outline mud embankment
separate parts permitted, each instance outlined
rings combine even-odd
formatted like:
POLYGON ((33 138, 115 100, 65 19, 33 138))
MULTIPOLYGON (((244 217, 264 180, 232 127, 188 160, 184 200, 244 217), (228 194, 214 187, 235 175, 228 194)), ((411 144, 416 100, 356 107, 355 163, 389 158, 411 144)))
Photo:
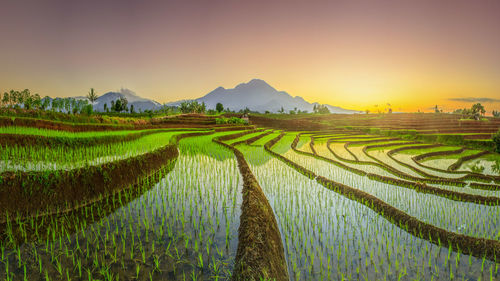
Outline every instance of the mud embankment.
POLYGON ((301 173, 315 180, 323 186, 352 200, 355 200, 371 209, 385 218, 396 226, 419 238, 427 240, 436 245, 446 247, 450 247, 454 250, 465 254, 469 254, 480 258, 484 257, 492 261, 497 261, 497 256, 500 255, 500 241, 481 238, 477 238, 451 232, 421 221, 392 206, 372 195, 352 187, 338 183, 322 176, 318 176, 311 171, 272 151, 272 146, 280 140, 285 134, 282 134, 265 144, 265 148, 269 153, 291 166, 301 173))
POLYGON ((212 139, 213 141, 228 148, 233 151, 237 159, 240 172, 243 178, 243 196, 242 211, 240 219, 239 236, 239 240, 236 257, 232 280, 289 280, 286 261, 284 255, 284 250, 278 226, 272 209, 265 195, 247 163, 242 153, 234 147, 223 142, 228 140, 237 138, 249 133, 256 132, 256 130, 245 132, 212 139))
POLYGON ((169 144, 156 150, 138 156, 99 165, 79 168, 71 170, 63 170, 32 172, 5 172, 0 175, 0 210, 0 222, 5 222, 7 214, 11 217, 26 217, 35 216, 41 213, 49 214, 78 208, 96 200, 106 194, 112 193, 137 183, 139 179, 150 176, 161 168, 172 163, 178 156, 178 151, 176 145, 181 138, 211 134, 214 132, 188 133, 173 136, 169 144))

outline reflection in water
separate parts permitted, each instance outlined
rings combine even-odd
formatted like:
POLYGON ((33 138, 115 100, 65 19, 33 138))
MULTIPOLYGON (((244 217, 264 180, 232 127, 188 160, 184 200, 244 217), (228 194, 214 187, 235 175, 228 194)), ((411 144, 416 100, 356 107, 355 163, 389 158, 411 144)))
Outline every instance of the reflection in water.
POLYGON ((468 167, 472 172, 477 173, 482 173, 485 169, 485 167, 480 164, 480 161, 476 161, 475 163, 471 164, 468 165, 468 167))
POLYGON ((168 174, 164 171, 160 179, 153 181, 146 179, 139 187, 127 189, 104 199, 100 202, 59 216, 48 216, 10 223, 4 227, 0 248, 0 280, 70 280, 87 280, 91 279, 110 280, 147 280, 228 279, 231 274, 236 252, 241 200, 241 180, 236 161, 231 152, 211 142, 212 136, 183 139, 179 144, 180 155, 172 171, 168 174), (198 149, 213 152, 211 156, 194 152, 198 149))
POLYGON ((499 276, 498 265, 488 260, 458 253, 409 234, 365 206, 325 188, 316 182, 305 177, 286 164, 274 158, 264 151, 262 147, 240 146, 239 148, 246 158, 252 171, 259 182, 275 213, 282 237, 291 280, 448 280, 452 279, 463 280, 498 280, 499 276))
POLYGON ((491 167, 492 171, 493 171, 498 175, 500 175, 500 160, 496 160, 494 164, 493 163, 491 167))

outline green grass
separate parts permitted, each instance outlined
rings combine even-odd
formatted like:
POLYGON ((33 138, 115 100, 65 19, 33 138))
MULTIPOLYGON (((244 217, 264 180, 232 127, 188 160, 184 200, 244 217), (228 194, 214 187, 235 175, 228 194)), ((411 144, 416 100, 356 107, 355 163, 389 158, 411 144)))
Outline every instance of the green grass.
POLYGON ((258 140, 253 143, 252 142, 252 146, 263 146, 264 144, 278 136, 281 132, 282 131, 275 131, 275 132, 268 135, 258 140))
MULTIPOLYGON (((71 217, 65 214, 22 222, 12 221, 5 231, 4 240, 0 240, 0 279, 22 280, 26 270, 28 280, 38 280, 46 275, 55 280, 117 280, 155 280, 168 279, 183 280, 230 279, 236 252, 241 203, 241 177, 233 152, 213 142, 211 138, 244 132, 240 130, 182 139, 178 144, 180 154, 171 173, 164 171, 158 182, 142 181, 143 186, 138 195, 129 190, 81 210, 81 217, 71 217)), ((372 280, 448 279, 451 275, 458 280, 466 279, 497 280, 499 266, 494 262, 458 253, 405 232, 403 226, 392 223, 366 206, 326 188, 299 173, 264 150, 263 145, 281 133, 275 132, 249 145, 238 145, 273 209, 284 244, 291 280, 372 280)), ((322 160, 291 151, 290 145, 298 132, 285 134, 272 150, 320 175, 368 193, 422 221, 447 230, 481 238, 500 239, 498 220, 500 207, 461 202, 423 193, 399 186, 372 180, 322 160)), ((124 159, 159 148, 171 142, 173 136, 185 132, 172 130, 158 132, 134 140, 84 147, 67 148, 47 147, 8 147, 0 150, 0 159, 14 160, 26 166, 40 162, 55 162, 57 167, 71 167, 124 159)), ((123 131, 74 133, 28 128, 0 128, 0 133, 12 133, 55 137, 88 138, 144 132, 127 130, 123 131)), ((322 152, 331 155, 324 144, 329 137, 341 136, 343 141, 361 141, 388 138, 369 135, 367 140, 338 133, 316 140, 322 144, 322 152)), ((420 153, 459 149, 455 145, 435 148, 406 150, 400 153, 420 153)), ((232 143, 265 133, 257 131, 226 142, 232 143)), ((471 193, 466 187, 443 186, 443 189, 471 193)), ((308 144, 312 132, 301 135, 299 146, 308 144)), ((444 157, 449 158, 475 154, 478 150, 467 150, 463 153, 444 157)), ((359 146, 402 143, 397 140, 365 144, 359 146)), ((405 145, 376 148, 371 150, 391 150, 405 145)), ((499 153, 480 158, 500 159, 499 153)), ((367 165, 366 172, 379 173, 367 165)), ((499 192, 487 191, 497 197, 499 192)))
POLYGON ((462 148, 459 146, 439 146, 441 147, 426 148, 418 149, 404 150, 397 152, 401 154, 417 155, 434 152, 443 151, 447 151, 456 150, 462 148))
POLYGON ((115 143, 70 148, 62 146, 57 147, 35 146, 37 147, 15 146, 8 146, 3 148, 0 152, 0 160, 7 161, 11 161, 9 165, 2 167, 2 170, 33 169, 56 169, 63 168, 68 169, 90 165, 96 165, 108 162, 132 157, 149 152, 167 145, 170 141, 171 137, 182 132, 177 131, 172 131, 168 132, 162 132, 145 136, 135 140, 115 143), (35 167, 40 164, 47 164, 37 168, 35 167))
POLYGON ((498 153, 493 153, 485 155, 478 159, 486 160, 487 161, 491 161, 495 162, 500 161, 500 154, 498 153))
POLYGON ((141 180, 139 187, 127 188, 116 194, 72 212, 22 221, 13 216, 0 240, 0 280, 47 280, 80 280, 137 280, 188 280, 209 280, 229 280, 234 262, 238 241, 238 230, 240 213, 242 181, 234 154, 229 150, 213 142, 211 138, 235 132, 223 132, 212 135, 187 138, 179 142, 180 154, 172 170, 160 170, 159 181, 141 180))
POLYGON ((233 143, 249 139, 255 137, 264 133, 270 130, 264 130, 266 131, 257 132, 248 134, 238 138, 234 139, 231 140, 226 143, 230 144, 234 144, 233 143))
POLYGON ((468 149, 463 152, 458 154, 445 155, 441 156, 436 156, 425 158, 423 161, 441 159, 458 159, 465 156, 476 154, 482 151, 478 150, 472 150, 468 149))
MULTIPOLYGON (((470 274, 477 277, 482 276, 485 281, 488 273, 480 273, 481 260, 452 252, 448 255, 449 263, 444 261, 447 255, 448 249, 431 244, 424 240, 405 232, 365 206, 327 189, 299 173, 289 166, 268 154, 260 147, 250 147, 243 145, 238 147, 242 151, 271 205, 281 232, 291 279, 296 280, 389 280, 398 276, 403 280, 430 280, 434 278, 447 279, 451 273, 459 279, 470 274), (457 256, 462 258, 462 263, 472 264, 476 272, 471 274, 467 266, 455 266, 457 256), (391 268, 391 273, 386 269, 391 268), (440 253, 444 253, 440 258, 440 253)), ((494 267, 496 263, 486 261, 486 267, 494 267)), ((282 147, 289 147, 290 138, 286 137, 286 144, 282 147)), ((410 206, 418 208, 422 202, 416 201, 415 205, 410 206)), ((394 188, 383 190, 387 193, 394 188)), ((343 172, 341 176, 349 173, 343 172)), ((280 142, 275 145, 281 146, 280 142)))
MULTIPOLYGON (((36 136, 51 137, 79 138, 88 138, 106 136, 122 136, 130 134, 134 134, 138 133, 154 131, 178 131, 180 130, 175 128, 161 129, 133 130, 109 131, 101 131, 79 132, 72 132, 56 130, 44 129, 29 127, 21 127, 11 126, 9 127, 0 127, 0 134, 32 135, 36 136)), ((185 129, 188 130, 204 130, 200 129, 192 128, 194 129, 185 129)))
MULTIPOLYGON (((415 146, 425 146, 429 144, 427 144, 421 143, 423 144, 409 144, 397 145, 395 144, 400 142, 398 141, 394 141, 394 144, 396 145, 390 146, 380 147, 368 148, 367 151, 374 151, 389 150, 396 149, 401 147, 410 146, 408 145, 415 146)), ((375 143, 377 144, 369 144, 366 146, 375 145, 379 145, 379 143, 375 143)), ((381 146, 384 143, 380 143, 381 146)), ((392 142, 388 142, 386 143, 390 143, 392 142)))
POLYGON ((461 136, 472 135, 491 135, 491 133, 458 133, 446 134, 442 133, 438 133, 436 134, 429 134, 427 135, 440 136, 452 136, 457 135, 461 136))

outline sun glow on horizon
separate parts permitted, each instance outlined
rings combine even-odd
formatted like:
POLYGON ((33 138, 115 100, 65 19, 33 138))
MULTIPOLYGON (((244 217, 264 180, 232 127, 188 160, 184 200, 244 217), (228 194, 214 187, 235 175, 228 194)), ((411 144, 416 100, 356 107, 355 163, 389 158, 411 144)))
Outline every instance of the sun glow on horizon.
POLYGON ((484 0, 479 3, 462 0, 452 1, 383 1, 356 2, 350 1, 240 1, 232 3, 220 1, 200 2, 196 5, 183 2, 150 2, 138 6, 126 0, 117 5, 101 1, 71 2, 57 0, 50 4, 36 2, 28 4, 21 1, 8 1, 0 11, 0 26, 9 26, 0 30, 0 39, 16 44, 3 44, 0 60, 0 91, 28 88, 45 96, 82 96, 92 87, 103 93, 125 87, 133 90, 141 96, 163 102, 201 97, 219 86, 230 88, 254 78, 261 78, 277 89, 306 100, 357 110, 371 109, 389 103, 398 111, 430 111, 436 104, 447 110, 471 106, 473 99, 490 101, 485 103, 488 112, 499 108, 500 40, 500 2, 484 0))

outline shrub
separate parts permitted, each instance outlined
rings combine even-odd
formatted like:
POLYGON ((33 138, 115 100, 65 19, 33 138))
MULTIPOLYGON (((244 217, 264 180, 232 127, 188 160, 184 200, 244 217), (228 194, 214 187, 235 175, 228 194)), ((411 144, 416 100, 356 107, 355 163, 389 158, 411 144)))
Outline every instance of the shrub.
POLYGON ((221 117, 223 118, 216 118, 216 124, 248 124, 248 122, 247 121, 236 117, 227 118, 221 117))
POLYGON ((500 130, 492 136, 492 140, 495 145, 495 151, 499 153, 500 153, 500 130))
POLYGON ((459 145, 463 144, 463 136, 461 135, 438 135, 437 140, 438 143, 445 144, 455 145, 459 145))
POLYGON ((482 173, 484 171, 485 167, 479 164, 479 162, 478 162, 474 163, 474 164, 470 166, 471 171, 475 173, 482 173))
POLYGON ((492 140, 482 140, 472 139, 470 140, 465 140, 463 141, 463 145, 473 149, 483 150, 492 151, 496 151, 495 144, 492 140))

